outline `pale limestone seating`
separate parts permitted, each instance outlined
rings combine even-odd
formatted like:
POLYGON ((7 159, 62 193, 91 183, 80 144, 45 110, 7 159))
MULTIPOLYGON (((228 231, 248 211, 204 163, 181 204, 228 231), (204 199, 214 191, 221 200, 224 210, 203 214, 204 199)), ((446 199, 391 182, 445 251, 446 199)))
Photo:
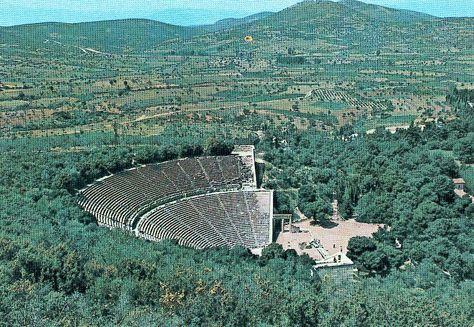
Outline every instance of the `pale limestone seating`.
POLYGON ((232 247, 239 245, 249 248, 259 248, 268 244, 270 230, 269 226, 270 220, 268 211, 262 210, 262 205, 269 204, 268 193, 261 193, 253 191, 237 191, 235 192, 213 193, 183 199, 157 207, 142 217, 137 226, 137 235, 152 240, 173 239, 177 240, 179 244, 200 249, 204 248, 225 246, 232 247))
POLYGON ((179 159, 157 164, 146 165, 103 178, 79 192, 79 204, 87 211, 96 217, 99 224, 112 228, 121 228, 132 231, 139 236, 153 241, 172 239, 182 245, 200 249, 225 246, 230 247, 241 246, 253 249, 260 248, 269 243, 271 228, 271 212, 272 200, 269 192, 260 192, 256 190, 241 190, 254 179, 251 163, 246 163, 250 158, 233 155, 227 156, 204 157, 179 159))
POLYGON ((182 198, 200 194, 214 192, 220 189, 237 189, 241 187, 240 173, 242 169, 240 159, 236 156, 224 156, 222 157, 211 157, 189 158, 148 165, 125 171, 103 179, 97 182, 80 192, 79 204, 87 211, 96 217, 99 223, 109 226, 125 226, 132 227, 139 217, 156 206, 182 198))

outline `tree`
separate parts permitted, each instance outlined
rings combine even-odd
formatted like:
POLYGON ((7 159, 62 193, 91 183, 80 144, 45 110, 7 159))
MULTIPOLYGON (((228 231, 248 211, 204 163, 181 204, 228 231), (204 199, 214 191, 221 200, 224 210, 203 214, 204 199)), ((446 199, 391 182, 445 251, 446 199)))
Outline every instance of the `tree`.
POLYGON ((276 208, 279 213, 292 213, 294 209, 296 206, 297 201, 295 198, 295 194, 290 192, 284 191, 276 191, 274 194, 275 199, 274 200, 274 204, 276 208))
POLYGON ((199 156, 203 154, 204 152, 204 150, 202 146, 200 145, 187 145, 189 146, 185 146, 182 151, 181 154, 183 157, 190 157, 199 156))
POLYGON ((280 244, 276 243, 272 243, 266 247, 262 250, 261 260, 268 260, 276 258, 284 258, 286 257, 285 252, 280 244))
POLYGON ((388 270, 389 266, 388 258, 386 254, 379 250, 364 252, 357 260, 359 268, 362 268, 367 271, 374 273, 380 274, 385 272, 388 270))
POLYGON ((318 197, 314 201, 305 203, 300 205, 301 206, 301 210, 305 216, 312 218, 318 223, 322 225, 326 224, 330 221, 331 213, 331 207, 328 201, 326 201, 318 197))
POLYGON ((348 250, 347 255, 350 259, 355 260, 357 260, 363 253, 367 252, 371 252, 376 250, 376 246, 375 241, 371 239, 366 237, 358 237, 360 236, 351 238, 348 244, 348 250))
POLYGON ((230 144, 225 141, 215 140, 211 140, 207 147, 206 152, 210 155, 221 156, 226 155, 230 155, 233 150, 233 145, 230 144))
POLYGON ((466 136, 460 139, 454 146, 454 150, 455 154, 459 157, 460 160, 467 164, 474 163, 474 132, 471 132, 466 136))

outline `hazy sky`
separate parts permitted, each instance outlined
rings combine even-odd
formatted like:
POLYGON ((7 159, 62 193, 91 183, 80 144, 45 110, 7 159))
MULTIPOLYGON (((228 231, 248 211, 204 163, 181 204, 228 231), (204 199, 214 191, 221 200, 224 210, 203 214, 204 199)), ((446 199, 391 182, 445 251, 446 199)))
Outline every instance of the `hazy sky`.
MULTIPOLYGON (((124 18, 148 18, 181 25, 194 25, 212 23, 223 18, 233 17, 237 18, 263 11, 279 11, 300 1, 298 0, 0 0, 0 26, 49 21, 74 22, 124 18)), ((366 2, 397 8, 409 9, 424 12, 438 16, 474 16, 474 0, 367 0, 366 2)))

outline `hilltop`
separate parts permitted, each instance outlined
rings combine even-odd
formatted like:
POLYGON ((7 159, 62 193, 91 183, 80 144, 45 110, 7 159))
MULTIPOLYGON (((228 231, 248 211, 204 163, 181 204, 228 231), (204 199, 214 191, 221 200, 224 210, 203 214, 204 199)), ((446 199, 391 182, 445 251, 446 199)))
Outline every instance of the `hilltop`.
POLYGON ((253 22, 228 29, 215 34, 209 39, 207 44, 201 44, 203 49, 207 47, 220 48, 215 44, 223 44, 231 52, 242 47, 242 37, 250 32, 255 40, 253 49, 259 54, 283 54, 291 47, 295 53, 348 52, 365 53, 373 51, 416 52, 422 52, 448 49, 452 47, 463 46, 468 47, 472 46, 472 34, 463 32, 474 22, 473 18, 452 18, 448 19, 440 18, 417 12, 393 9, 352 0, 344 0, 340 2, 318 0, 314 1, 305 1, 253 22))
POLYGON ((30 48, 39 47, 43 44, 51 43, 58 49, 57 45, 67 48, 73 47, 90 48, 105 52, 122 52, 132 48, 135 51, 142 51, 163 41, 175 38, 184 39, 192 37, 198 33, 197 29, 172 25, 151 20, 137 19, 128 19, 124 20, 120 20, 78 23, 71 24, 65 23, 48 23, 32 24, 0 28, 0 34, 3 42, 26 48, 30 48))
POLYGON ((263 12, 259 13, 242 18, 238 19, 234 18, 228 18, 217 21, 216 23, 211 25, 205 26, 209 31, 215 31, 222 30, 255 22, 259 20, 270 16, 274 14, 273 12, 263 12))
POLYGON ((373 20, 385 22, 408 22, 425 21, 434 20, 439 18, 423 13, 407 10, 394 9, 376 5, 370 4, 355 0, 342 0, 337 4, 344 6, 357 12, 373 20))
MULTIPOLYGON (((242 36, 251 33, 271 42, 276 36, 309 41, 318 40, 333 44, 342 41, 348 45, 364 46, 368 43, 372 43, 376 33, 378 38, 388 38, 402 40, 406 38, 410 40, 417 39, 419 33, 423 34, 424 28, 418 29, 412 28, 413 24, 434 27, 443 20, 426 14, 405 10, 397 10, 353 0, 343 0, 339 2, 317 0, 302 2, 276 13, 264 12, 239 19, 223 19, 211 25, 201 26, 180 26, 168 24, 153 20, 133 19, 67 24, 68 23, 44 23, 5 27, 0 27, 0 36, 4 45, 28 49, 37 49, 53 47, 53 51, 87 49, 108 53, 142 53, 157 48, 165 42, 174 41, 178 50, 183 42, 202 35, 208 36, 197 40, 204 47, 210 46, 206 41, 226 41, 226 44, 241 40, 242 36)), ((458 20, 450 19, 445 21, 455 25, 458 20)))
POLYGON ((22 25, 7 27, 0 27, 0 36, 2 43, 24 49, 33 49, 42 48, 52 45, 56 51, 80 50, 90 53, 109 53, 142 52, 147 51, 165 41, 175 40, 179 42, 189 40, 196 36, 251 23, 273 14, 270 12, 264 12, 239 19, 232 18, 221 20, 212 25, 198 26, 179 26, 148 19, 130 19, 90 22, 78 23, 66 23, 52 22, 22 25))
POLYGON ((281 18, 285 22, 294 22, 298 20, 301 23, 310 21, 314 23, 317 22, 322 23, 337 24, 342 22, 359 21, 389 23, 410 22, 433 20, 438 18, 426 14, 407 10, 394 9, 372 4, 367 4, 363 2, 354 0, 344 0, 337 2, 326 0, 307 0, 285 9, 274 15, 270 19, 274 20, 281 18))

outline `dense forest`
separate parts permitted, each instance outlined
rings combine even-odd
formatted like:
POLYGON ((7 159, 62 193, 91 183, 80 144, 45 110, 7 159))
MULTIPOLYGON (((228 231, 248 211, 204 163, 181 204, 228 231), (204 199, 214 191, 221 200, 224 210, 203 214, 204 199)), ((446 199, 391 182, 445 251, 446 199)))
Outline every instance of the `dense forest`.
MULTIPOLYGON (((184 137, 171 128, 158 137, 119 137, 111 133, 24 139, 1 139, 0 212, 0 326, 114 326, 118 325, 215 326, 472 326, 474 322, 472 306, 474 299, 474 207, 469 198, 456 198, 451 178, 465 176, 468 192, 474 190, 472 175, 474 128, 474 112, 465 100, 470 96, 454 90, 447 99, 458 107, 456 120, 428 122, 423 130, 414 126, 393 134, 380 127, 372 135, 358 135, 349 124, 336 133, 322 132, 311 127, 306 130, 297 130, 290 122, 285 129, 268 124, 264 127, 265 137, 251 139, 266 161, 265 187, 275 189, 277 210, 286 213, 296 206, 319 223, 326 223, 334 193, 340 203, 343 217, 357 217, 358 221, 382 223, 387 226, 372 238, 353 238, 349 245, 349 255, 362 273, 354 284, 340 286, 311 276, 311 260, 272 244, 257 258, 244 248, 199 250, 181 247, 170 241, 154 243, 137 239, 123 231, 99 228, 91 216, 82 211, 76 203, 76 191, 96 178, 142 163, 157 162, 182 156, 228 153, 230 145, 250 140, 228 139, 225 144, 203 132, 191 131, 184 137)), ((242 123, 260 124, 251 113, 241 118, 242 123)))
MULTIPOLYGON (((458 281, 474 278, 474 261, 472 251, 474 205, 468 195, 461 199, 455 195, 452 180, 474 168, 464 165, 473 163, 474 112, 466 107, 457 120, 448 122, 437 121, 426 124, 424 130, 414 126, 393 134, 380 127, 375 134, 357 138, 349 125, 341 129, 340 134, 329 139, 326 135, 310 131, 304 134, 288 138, 288 146, 279 146, 277 131, 273 142, 264 148, 266 160, 271 163, 267 169, 269 177, 265 186, 278 190, 277 203, 279 211, 289 211, 296 203, 307 217, 313 217, 321 223, 325 223, 332 213, 331 202, 335 193, 340 205, 339 209, 344 218, 357 217, 357 221, 386 224, 387 228, 378 232, 373 240, 365 238, 354 238, 350 244, 349 256, 357 262, 360 269, 371 274, 388 274, 392 268, 428 261, 438 266, 445 274, 458 281), (298 195, 291 190, 299 189, 298 195)), ((473 187, 472 180, 468 180, 467 188, 472 191, 473 187)), ((465 97, 464 93, 456 93, 462 101, 465 97)))

